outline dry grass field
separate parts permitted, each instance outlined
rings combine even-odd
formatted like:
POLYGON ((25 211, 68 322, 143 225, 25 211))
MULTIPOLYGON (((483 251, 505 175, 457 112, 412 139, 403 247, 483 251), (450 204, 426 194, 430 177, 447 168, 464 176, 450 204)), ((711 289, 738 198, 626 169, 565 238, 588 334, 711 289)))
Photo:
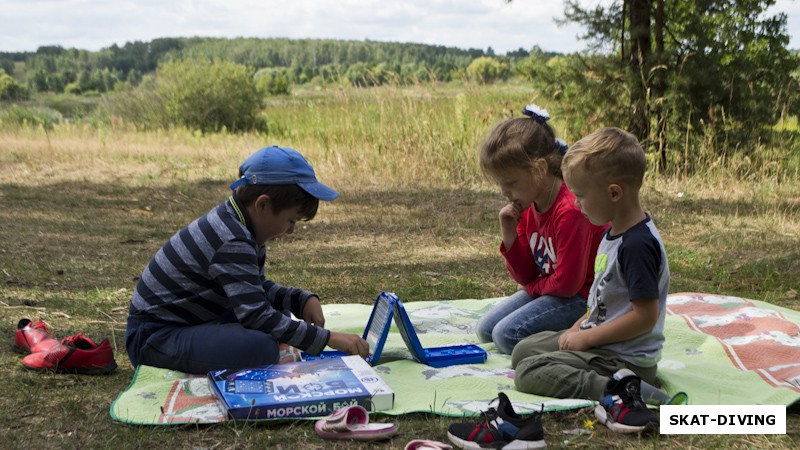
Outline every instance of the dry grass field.
MULTIPOLYGON (((514 290, 498 253, 497 214, 503 199, 478 173, 473 149, 490 125, 531 100, 527 92, 512 90, 490 94, 392 90, 370 95, 340 93, 291 97, 269 104, 270 135, 199 134, 184 130, 142 131, 120 124, 100 129, 78 125, 58 125, 54 130, 21 127, 0 128, 0 339, 8 344, 0 346, 0 440, 2 448, 154 448, 199 449, 265 448, 298 449, 401 448, 412 438, 446 439, 446 427, 453 419, 421 414, 389 418, 400 425, 400 435, 385 443, 366 445, 321 441, 307 421, 172 427, 132 427, 113 422, 108 414, 111 402, 129 383, 134 373, 123 350, 126 307, 137 276, 153 254, 174 232, 225 199, 239 162, 257 148, 274 143, 297 148, 311 160, 321 180, 339 189, 342 195, 336 202, 322 205, 315 221, 301 224, 292 236, 270 243, 267 273, 278 282, 313 289, 326 302, 369 303, 380 290, 394 290, 405 301, 496 297, 514 290), (97 340, 107 336, 114 343, 119 370, 102 377, 44 374, 26 371, 10 348, 15 327, 20 317, 47 320, 59 336, 81 332, 97 340)), ((800 187, 796 179, 733 178, 721 167, 682 177, 648 176, 643 199, 665 239, 672 271, 672 291, 716 292, 753 298, 800 311, 800 187)), ((800 411, 790 410, 787 436, 667 436, 643 438, 615 435, 600 427, 591 435, 571 436, 561 431, 581 427, 592 412, 583 410, 545 415, 546 440, 550 448, 742 448, 787 449, 800 447, 800 411)))

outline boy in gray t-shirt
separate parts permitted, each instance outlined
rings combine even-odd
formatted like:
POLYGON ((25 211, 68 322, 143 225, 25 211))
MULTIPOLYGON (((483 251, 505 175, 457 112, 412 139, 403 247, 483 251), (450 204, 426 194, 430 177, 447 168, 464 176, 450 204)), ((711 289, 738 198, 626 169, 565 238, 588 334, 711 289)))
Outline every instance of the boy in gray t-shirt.
POLYGON ((645 407, 642 395, 651 403, 665 403, 669 398, 666 393, 656 388, 656 371, 664 339, 665 306, 670 276, 666 254, 662 240, 650 217, 641 207, 639 194, 647 164, 643 149, 633 135, 617 128, 601 128, 575 143, 563 159, 562 168, 564 179, 585 216, 595 225, 611 223, 599 246, 595 263, 595 278, 589 294, 587 313, 569 329, 558 332, 542 332, 521 341, 512 352, 512 367, 516 369, 515 382, 518 391, 561 398, 588 398, 601 402, 595 411, 597 417, 612 430, 627 433, 657 430, 658 418, 645 407))

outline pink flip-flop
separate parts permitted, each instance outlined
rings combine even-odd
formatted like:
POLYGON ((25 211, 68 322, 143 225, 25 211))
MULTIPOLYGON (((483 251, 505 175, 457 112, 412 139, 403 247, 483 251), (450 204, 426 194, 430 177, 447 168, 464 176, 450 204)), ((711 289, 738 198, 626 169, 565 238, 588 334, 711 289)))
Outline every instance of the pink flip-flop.
POLYGON ((315 424, 315 430, 318 436, 327 439, 345 439, 365 441, 372 441, 388 439, 397 433, 397 428, 395 424, 391 423, 369 423, 368 413, 366 409, 357 405, 342 408, 336 411, 324 419, 318 420, 315 424))
POLYGON ((452 450, 452 446, 438 441, 426 440, 422 440, 419 439, 408 442, 404 448, 404 450, 452 450))

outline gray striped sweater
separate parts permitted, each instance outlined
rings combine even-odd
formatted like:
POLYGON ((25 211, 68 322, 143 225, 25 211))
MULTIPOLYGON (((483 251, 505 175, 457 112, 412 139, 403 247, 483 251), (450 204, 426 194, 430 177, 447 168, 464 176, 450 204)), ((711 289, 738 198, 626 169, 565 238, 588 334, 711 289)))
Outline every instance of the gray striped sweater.
POLYGON ((289 312, 300 318, 307 299, 314 294, 304 290, 282 286, 265 278, 266 246, 255 241, 247 211, 237 201, 234 194, 227 200, 177 233, 161 248, 143 271, 132 297, 129 313, 147 321, 190 326, 216 321, 226 310, 232 309, 240 323, 246 328, 259 330, 272 335, 280 342, 284 342, 316 355, 326 347, 330 334, 328 330, 289 318, 289 312))

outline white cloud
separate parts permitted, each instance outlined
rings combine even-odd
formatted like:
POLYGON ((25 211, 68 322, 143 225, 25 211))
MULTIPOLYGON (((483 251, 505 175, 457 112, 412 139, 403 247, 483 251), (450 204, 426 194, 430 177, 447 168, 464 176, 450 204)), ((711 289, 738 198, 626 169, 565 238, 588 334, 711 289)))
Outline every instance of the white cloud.
POLYGON ((103 0, 4 0, 4 14, 0 18, 0 51, 32 51, 42 45, 58 45, 95 50, 115 44, 122 45, 128 41, 180 36, 324 38, 407 42, 484 49, 491 47, 500 52, 522 48, 529 49, 535 45, 558 51, 572 51, 580 48, 574 37, 579 29, 560 29, 553 23, 553 17, 560 14, 563 6, 559 0, 516 0, 510 5, 501 0, 296 0, 290 1, 260 0, 178 0, 173 2, 122 0, 111 2, 103 0))
MULTIPOLYGON (((0 24, 0 51, 32 51, 43 45, 58 45, 93 50, 130 41, 147 41, 160 37, 180 37, 184 36, 321 38, 410 42, 480 49, 491 47, 499 53, 520 48, 529 49, 536 45, 546 50, 566 52, 582 49, 585 45, 576 38, 582 29, 575 25, 559 27, 552 20, 563 15, 563 0, 514 0, 510 5, 501 0, 179 0, 169 2, 157 0, 4 0, 0 24)), ((774 10, 788 13, 792 48, 800 48, 800 0, 778 0, 774 10)), ((610 0, 583 0, 592 4, 606 3, 610 0)))
POLYGON ((800 50, 800 1, 796 0, 777 0, 775 5, 767 12, 772 13, 782 12, 787 14, 787 25, 788 33, 790 36, 790 48, 800 50))

